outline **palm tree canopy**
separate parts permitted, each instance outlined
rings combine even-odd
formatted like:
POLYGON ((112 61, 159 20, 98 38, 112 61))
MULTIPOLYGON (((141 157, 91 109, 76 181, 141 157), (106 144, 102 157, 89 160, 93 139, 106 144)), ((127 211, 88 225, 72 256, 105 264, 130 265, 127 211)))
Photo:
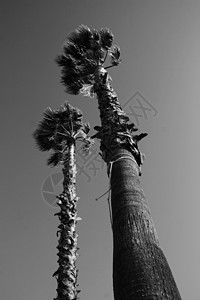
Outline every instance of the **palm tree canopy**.
POLYGON ((70 144, 75 142, 76 139, 80 138, 84 143, 84 150, 88 150, 91 144, 91 140, 87 136, 88 131, 89 133, 90 128, 89 124, 84 124, 82 120, 82 113, 79 109, 72 106, 69 103, 65 102, 59 109, 55 110, 51 109, 50 107, 46 109, 43 115, 43 120, 39 123, 38 127, 33 134, 33 136, 39 149, 42 151, 48 151, 52 150, 53 153, 48 160, 47 165, 55 166, 64 161, 65 155, 68 150, 70 144))
POLYGON ((119 148, 124 147, 133 153, 137 161, 138 165, 142 164, 142 155, 138 149, 137 144, 141 139, 147 135, 146 133, 137 135, 133 133, 138 130, 132 122, 131 124, 129 118, 122 109, 116 94, 111 85, 111 78, 106 69, 117 65, 121 62, 119 46, 113 45, 114 37, 111 31, 107 28, 97 30, 95 29, 91 30, 86 25, 81 25, 74 31, 69 34, 63 48, 63 54, 58 55, 56 60, 61 69, 61 81, 64 85, 68 94, 77 94, 82 93, 86 96, 92 97, 97 96, 100 112, 102 127, 98 126, 94 127, 98 132, 91 138, 97 138, 101 139, 101 144, 100 149, 102 152, 102 157, 108 162, 112 156, 112 152, 119 148), (107 62, 107 58, 110 58, 110 66, 103 66, 107 62))
POLYGON ((97 73, 100 68, 107 68, 118 65, 121 61, 120 56, 120 51, 119 47, 113 44, 113 35, 108 28, 97 30, 96 29, 90 30, 86 25, 81 25, 76 30, 69 34, 66 42, 63 48, 63 54, 60 54, 56 59, 57 64, 62 67, 62 71, 61 82, 65 85, 67 93, 72 94, 78 94, 82 91, 85 95, 93 97, 95 92, 95 80, 94 82, 95 73, 97 73), (110 59, 110 66, 104 67, 104 64, 108 56, 110 59))

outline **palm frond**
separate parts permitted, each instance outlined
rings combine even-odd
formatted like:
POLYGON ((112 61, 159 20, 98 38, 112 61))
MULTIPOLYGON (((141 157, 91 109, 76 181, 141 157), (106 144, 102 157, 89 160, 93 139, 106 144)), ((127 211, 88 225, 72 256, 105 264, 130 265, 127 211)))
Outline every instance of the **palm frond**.
POLYGON ((59 66, 63 66, 64 65, 69 66, 69 68, 75 68, 76 66, 76 60, 74 59, 69 55, 68 55, 61 54, 57 56, 55 60, 59 66))
POLYGON ((34 138, 38 147, 41 151, 48 151, 54 148, 55 145, 54 136, 57 120, 56 121, 55 113, 51 108, 47 108, 43 114, 44 118, 43 119, 39 124, 37 129, 35 130, 33 134, 33 138, 34 138))
POLYGON ((75 44, 69 41, 67 41, 63 48, 64 53, 66 56, 70 55, 72 59, 79 60, 83 59, 83 52, 81 52, 81 51, 77 44, 75 44))
POLYGON ((82 24, 82 25, 79 26, 78 29, 77 29, 68 35, 68 40, 73 43, 79 45, 84 48, 85 47, 87 49, 91 47, 91 42, 93 37, 92 34, 91 30, 87 26, 82 24))
POLYGON ((53 167, 58 166, 61 162, 63 158, 62 155, 62 153, 58 152, 53 153, 50 157, 49 157, 47 161, 47 165, 53 167))
POLYGON ((134 126, 136 125, 133 123, 129 123, 131 124, 126 124, 127 128, 130 132, 137 131, 138 131, 138 128, 134 126))
POLYGON ((84 141, 85 147, 89 149, 90 139, 86 136, 90 128, 89 124, 83 124, 82 118, 82 114, 81 110, 71 105, 67 102, 66 102, 61 105, 59 109, 54 110, 50 108, 46 109, 43 114, 43 120, 39 123, 38 128, 34 131, 33 136, 39 149, 42 151, 48 151, 52 150, 53 152, 47 162, 48 165, 52 166, 56 166, 64 160, 66 161, 66 154, 71 144, 74 143, 80 133, 82 133, 82 141, 84 141))
POLYGON ((55 143, 53 139, 50 139, 52 138, 47 136, 49 135, 44 135, 42 131, 38 128, 38 130, 37 128, 33 134, 33 138, 35 139, 37 147, 38 147, 40 151, 49 151, 53 148, 55 143))
POLYGON ((100 126, 94 126, 94 129, 98 132, 92 136, 91 137, 92 139, 97 138, 97 139, 102 137, 103 128, 100 126))
POLYGON ((148 135, 148 133, 141 133, 141 134, 134 136, 134 138, 137 144, 141 139, 142 139, 148 135))
POLYGON ((81 92, 84 96, 94 98, 94 86, 91 84, 84 84, 80 91, 80 94, 81 92))
POLYGON ((86 25, 81 25, 75 30, 69 34, 63 48, 63 54, 58 55, 56 59, 57 64, 61 67, 61 81, 64 85, 67 93, 76 95, 80 93, 90 97, 94 97, 95 91, 94 84, 95 86, 95 78, 99 78, 94 76, 95 72, 98 70, 99 66, 103 66, 107 56, 108 52, 111 58, 111 66, 117 66, 120 62, 120 52, 118 47, 116 46, 112 49, 114 36, 108 28, 97 30, 96 29, 90 30, 86 25), (91 84, 91 88, 89 87, 91 84))
POLYGON ((111 31, 107 28, 104 29, 104 28, 99 31, 100 37, 100 43, 102 48, 107 50, 111 48, 113 43, 114 37, 111 31))
POLYGON ((109 51, 111 63, 114 67, 115 66, 119 65, 121 61, 120 54, 120 49, 119 47, 115 45, 112 50, 109 51))
POLYGON ((83 129, 82 129, 85 134, 88 134, 90 130, 90 124, 89 123, 85 123, 83 127, 83 129))
POLYGON ((80 90, 83 86, 82 82, 76 78, 76 79, 73 80, 73 78, 68 78, 68 77, 67 73, 62 72, 61 81, 61 83, 63 83, 65 87, 65 90, 68 94, 77 95, 80 93, 80 90))
POLYGON ((86 155, 89 155, 90 153, 90 149, 93 144, 94 144, 94 140, 89 137, 85 137, 83 140, 83 144, 81 148, 82 152, 86 155))
POLYGON ((55 122, 55 111, 53 110, 49 107, 47 107, 43 114, 45 120, 47 120, 51 122, 55 122))

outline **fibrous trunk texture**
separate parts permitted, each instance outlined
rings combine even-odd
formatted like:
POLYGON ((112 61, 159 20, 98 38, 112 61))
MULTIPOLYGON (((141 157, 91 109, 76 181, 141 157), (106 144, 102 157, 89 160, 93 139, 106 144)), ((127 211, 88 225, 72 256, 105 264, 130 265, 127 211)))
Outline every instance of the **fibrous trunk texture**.
POLYGON ((55 214, 59 216, 60 223, 57 234, 59 236, 58 245, 58 261, 59 267, 57 271, 53 274, 57 279, 57 297, 53 300, 75 300, 79 299, 78 296, 79 290, 77 290, 77 280, 78 272, 76 266, 77 253, 78 249, 77 244, 76 224, 79 219, 77 216, 77 204, 78 198, 76 195, 76 170, 75 159, 74 144, 69 145, 69 150, 66 154, 63 170, 64 179, 63 184, 63 191, 57 198, 59 199, 58 204, 60 208, 59 212, 55 214))
POLYGON ((162 250, 159 246, 158 240, 154 226, 146 200, 146 198, 140 184, 138 168, 136 161, 134 162, 131 153, 125 150, 119 150, 113 158, 116 162, 112 166, 111 188, 112 192, 111 197, 113 228, 113 242, 114 246, 113 259, 113 270, 114 292, 115 300, 137 300, 142 299, 177 300, 181 299, 170 269, 162 250))
MULTIPOLYGON (((141 154, 137 146, 137 142, 146 134, 137 135, 130 134, 127 125, 128 118, 122 110, 116 95, 112 88, 106 71, 102 68, 99 73, 98 84, 96 90, 100 112, 102 127, 97 129, 99 131, 96 136, 101 139, 101 146, 102 156, 108 165, 108 173, 111 183, 111 196, 113 239, 114 246, 113 261, 113 276, 114 296, 115 300, 137 300, 141 299, 150 300, 156 299, 163 300, 180 300, 181 298, 172 274, 166 259, 159 245, 157 236, 144 193, 141 187, 139 179, 140 171, 140 166, 142 163, 141 154)), ((133 131, 137 130, 132 126, 133 131)))

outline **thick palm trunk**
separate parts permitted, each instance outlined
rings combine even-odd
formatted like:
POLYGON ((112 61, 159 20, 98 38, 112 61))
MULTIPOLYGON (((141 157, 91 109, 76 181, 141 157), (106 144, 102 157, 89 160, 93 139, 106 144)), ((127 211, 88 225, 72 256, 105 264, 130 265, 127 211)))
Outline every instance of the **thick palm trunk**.
POLYGON ((141 299, 150 300, 156 299, 163 300, 180 300, 181 298, 170 269, 165 257, 159 245, 157 236, 143 191, 140 185, 139 179, 141 159, 141 154, 137 147, 137 138, 130 140, 130 136, 127 135, 126 126, 127 118, 121 108, 116 95, 107 79, 107 74, 103 68, 99 73, 99 78, 95 81, 100 83, 96 88, 100 112, 102 127, 97 129, 99 131, 96 136, 101 139, 101 146, 102 156, 108 165, 108 173, 111 179, 111 200, 113 224, 113 240, 114 244, 113 263, 113 276, 114 296, 115 300, 137 300, 141 299))
POLYGON ((63 191, 57 198, 59 199, 58 204, 60 207, 60 212, 56 214, 59 218, 60 222, 58 233, 59 237, 58 254, 59 260, 58 258, 59 269, 53 274, 57 279, 58 286, 57 287, 57 296, 54 300, 74 300, 78 299, 77 280, 76 257, 77 259, 77 238, 78 236, 75 231, 78 218, 77 217, 77 207, 76 209, 78 198, 76 195, 76 172, 74 144, 73 143, 69 146, 69 150, 66 155, 64 162, 63 173, 64 177, 63 186, 63 191))
POLYGON ((140 184, 139 177, 139 173, 137 163, 133 161, 133 156, 127 150, 119 150, 112 159, 117 161, 112 166, 111 186, 112 192, 111 198, 113 227, 113 241, 114 245, 113 268, 114 296, 116 300, 130 300, 149 299, 177 300, 181 298, 174 280, 170 269, 162 250, 159 245, 153 222, 149 211, 145 196, 140 184))

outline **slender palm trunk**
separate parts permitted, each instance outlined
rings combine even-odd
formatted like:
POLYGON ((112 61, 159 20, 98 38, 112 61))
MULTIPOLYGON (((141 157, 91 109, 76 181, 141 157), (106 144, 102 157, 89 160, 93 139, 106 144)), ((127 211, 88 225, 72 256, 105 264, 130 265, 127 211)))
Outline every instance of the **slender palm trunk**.
POLYGON ((181 298, 169 266, 163 253, 159 245, 154 225, 148 207, 145 196, 140 184, 139 177, 140 170, 139 165, 139 161, 140 153, 136 144, 132 143, 132 147, 130 147, 130 141, 121 134, 126 133, 124 129, 124 125, 126 117, 120 106, 117 96, 106 78, 105 70, 100 71, 100 83, 96 88, 100 113, 102 128, 98 135, 101 140, 101 147, 102 155, 108 166, 108 173, 111 179, 111 196, 113 236, 114 249, 113 258, 113 276, 114 296, 115 300, 137 300, 141 299, 150 300, 180 300, 181 298))
POLYGON ((77 242, 77 238, 78 236, 75 231, 78 218, 77 217, 77 204, 78 198, 76 195, 76 175, 75 152, 75 146, 73 142, 69 147, 69 148, 64 161, 63 173, 64 177, 63 186, 63 191, 57 198, 59 199, 58 204, 60 207, 60 211, 55 215, 58 215, 60 222, 58 233, 59 237, 58 246, 58 261, 59 267, 53 276, 56 276, 57 280, 57 296, 54 300, 73 300, 78 299, 77 280, 78 271, 77 271, 76 267, 77 249, 78 251, 77 242))

